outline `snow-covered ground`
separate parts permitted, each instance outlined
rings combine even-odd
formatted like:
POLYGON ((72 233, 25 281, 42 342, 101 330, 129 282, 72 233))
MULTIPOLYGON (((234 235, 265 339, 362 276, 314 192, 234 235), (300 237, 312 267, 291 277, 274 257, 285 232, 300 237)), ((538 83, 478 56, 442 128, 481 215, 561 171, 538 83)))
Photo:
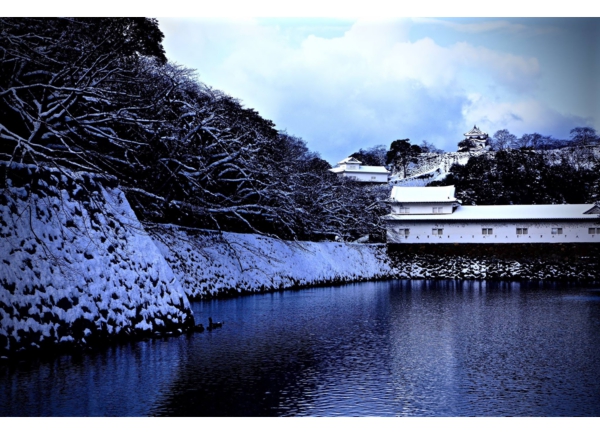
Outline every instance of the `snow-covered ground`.
POLYGON ((19 166, 8 172, 8 187, 0 193, 0 354, 23 349, 54 346, 58 344, 85 346, 95 342, 121 336, 133 336, 184 329, 193 319, 188 300, 173 272, 136 218, 122 192, 117 189, 102 186, 89 174, 78 174, 52 169, 40 170, 30 166, 19 166), (76 183, 66 177, 65 172, 77 179, 76 183))
POLYGON ((148 230, 152 237, 189 296, 193 298, 208 297, 220 294, 237 294, 319 284, 356 281, 391 277, 394 272, 388 261, 385 245, 330 242, 299 242, 285 241, 254 234, 222 233, 189 229, 167 225, 161 225, 148 230))
POLYGON ((393 174, 390 178, 389 184, 408 187, 422 187, 433 181, 438 181, 444 179, 453 164, 465 165, 471 156, 480 155, 486 151, 468 152, 453 152, 440 154, 436 153, 423 153, 418 156, 416 163, 411 163, 408 168, 408 176, 404 177, 400 174, 393 174))

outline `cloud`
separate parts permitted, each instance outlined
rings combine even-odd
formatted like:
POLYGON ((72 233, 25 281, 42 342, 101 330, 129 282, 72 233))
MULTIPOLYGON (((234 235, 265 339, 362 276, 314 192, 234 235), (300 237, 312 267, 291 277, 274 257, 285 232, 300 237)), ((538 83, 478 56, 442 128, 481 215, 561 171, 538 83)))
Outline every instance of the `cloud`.
POLYGON ((387 52, 380 60, 385 70, 385 78, 393 80, 408 78, 419 81, 427 88, 441 92, 455 92, 459 89, 467 89, 477 86, 487 86, 492 85, 503 87, 505 92, 521 92, 535 87, 540 73, 538 62, 535 58, 526 58, 508 53, 501 53, 490 50, 484 47, 476 47, 462 41, 449 47, 443 47, 437 44, 430 38, 425 38, 414 42, 404 42, 395 44, 391 51, 387 52))
MULTIPOLYGON (((425 139, 448 150, 454 150, 463 133, 475 123, 489 129, 490 133, 503 128, 531 131, 531 125, 547 135, 573 119, 545 107, 534 98, 541 73, 538 59, 494 50, 464 42, 446 46, 439 45, 433 38, 409 39, 412 20, 357 21, 344 32, 333 37, 317 36, 326 33, 304 27, 301 42, 290 37, 290 30, 252 20, 232 22, 202 21, 180 27, 181 39, 190 32, 193 48, 188 48, 187 59, 191 58, 190 50, 196 50, 197 65, 183 64, 198 68, 200 76, 207 84, 231 94, 276 123, 277 127, 306 140, 310 147, 332 163, 357 150, 377 144, 389 145, 395 139, 408 137, 417 144, 425 139)), ((471 28, 471 32, 507 28, 502 20, 493 25, 488 22, 471 28)))
POLYGON ((469 102, 463 106, 463 116, 467 119, 476 119, 477 125, 492 135, 495 131, 505 128, 518 136, 528 133, 537 132, 544 135, 551 135, 558 138, 566 138, 573 127, 580 125, 588 125, 591 120, 580 117, 561 113, 532 98, 525 98, 514 102, 498 101, 479 94, 469 95, 469 102))
POLYGON ((415 18, 415 23, 430 24, 435 24, 450 28, 456 31, 466 33, 480 33, 496 31, 502 31, 512 33, 518 33, 530 30, 527 26, 516 23, 512 23, 506 20, 480 21, 469 23, 461 23, 454 21, 440 19, 420 18, 415 18))

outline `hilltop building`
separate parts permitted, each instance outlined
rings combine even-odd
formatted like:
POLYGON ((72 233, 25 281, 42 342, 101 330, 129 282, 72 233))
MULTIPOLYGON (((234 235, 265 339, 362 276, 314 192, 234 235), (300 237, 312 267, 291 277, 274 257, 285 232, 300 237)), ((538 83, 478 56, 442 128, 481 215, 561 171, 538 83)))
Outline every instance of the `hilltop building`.
POLYGON ((380 183, 387 183, 390 172, 384 166, 363 166, 362 162, 353 157, 349 157, 337 163, 336 167, 329 170, 339 176, 351 178, 361 182, 380 183))
POLYGON ((459 146, 459 151, 464 151, 479 150, 483 149, 486 145, 486 141, 488 138, 488 134, 482 131, 475 125, 468 133, 464 133, 465 139, 459 146))
POLYGON ((463 206, 455 197, 455 186, 431 187, 407 187, 393 186, 390 199, 391 213, 385 216, 388 244, 497 244, 502 243, 525 244, 552 243, 600 243, 600 207, 593 204, 514 205, 463 206))

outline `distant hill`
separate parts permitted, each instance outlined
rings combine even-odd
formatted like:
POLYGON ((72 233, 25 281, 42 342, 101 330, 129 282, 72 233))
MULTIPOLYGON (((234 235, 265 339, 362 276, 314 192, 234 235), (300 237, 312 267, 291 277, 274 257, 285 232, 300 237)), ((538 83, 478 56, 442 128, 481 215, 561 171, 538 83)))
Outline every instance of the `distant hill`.
MULTIPOLYGON (((432 153, 423 153, 418 156, 416 163, 410 163, 406 177, 401 173, 391 173, 390 184, 411 187, 425 186, 433 181, 440 181, 445 178, 453 164, 466 165, 471 157, 486 155, 490 157, 495 157, 496 152, 488 150, 478 150, 480 151, 462 152, 432 153)), ((600 145, 580 148, 571 147, 549 150, 530 150, 536 153, 545 155, 547 163, 554 165, 565 162, 577 168, 591 169, 595 163, 600 160, 600 145)))

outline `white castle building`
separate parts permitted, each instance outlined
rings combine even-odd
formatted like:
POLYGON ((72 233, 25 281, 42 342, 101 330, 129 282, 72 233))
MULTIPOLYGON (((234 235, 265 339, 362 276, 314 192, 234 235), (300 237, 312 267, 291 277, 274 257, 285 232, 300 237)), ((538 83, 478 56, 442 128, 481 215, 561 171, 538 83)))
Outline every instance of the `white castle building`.
POLYGON ((469 147, 463 147, 459 149, 460 151, 475 150, 480 150, 484 148, 486 144, 486 140, 488 139, 488 134, 482 131, 475 125, 470 131, 464 134, 465 138, 469 141, 470 145, 469 147))
POLYGON ((499 243, 600 243, 600 207, 593 204, 516 205, 463 206, 455 197, 455 186, 433 187, 405 187, 393 186, 390 199, 391 213, 385 216, 388 244, 422 244, 445 243, 449 244, 478 243, 490 244, 499 243))
POLYGON ((349 157, 337 163, 337 166, 328 170, 341 176, 351 178, 362 182, 387 183, 390 172, 384 166, 363 166, 360 161, 353 157, 349 157))

